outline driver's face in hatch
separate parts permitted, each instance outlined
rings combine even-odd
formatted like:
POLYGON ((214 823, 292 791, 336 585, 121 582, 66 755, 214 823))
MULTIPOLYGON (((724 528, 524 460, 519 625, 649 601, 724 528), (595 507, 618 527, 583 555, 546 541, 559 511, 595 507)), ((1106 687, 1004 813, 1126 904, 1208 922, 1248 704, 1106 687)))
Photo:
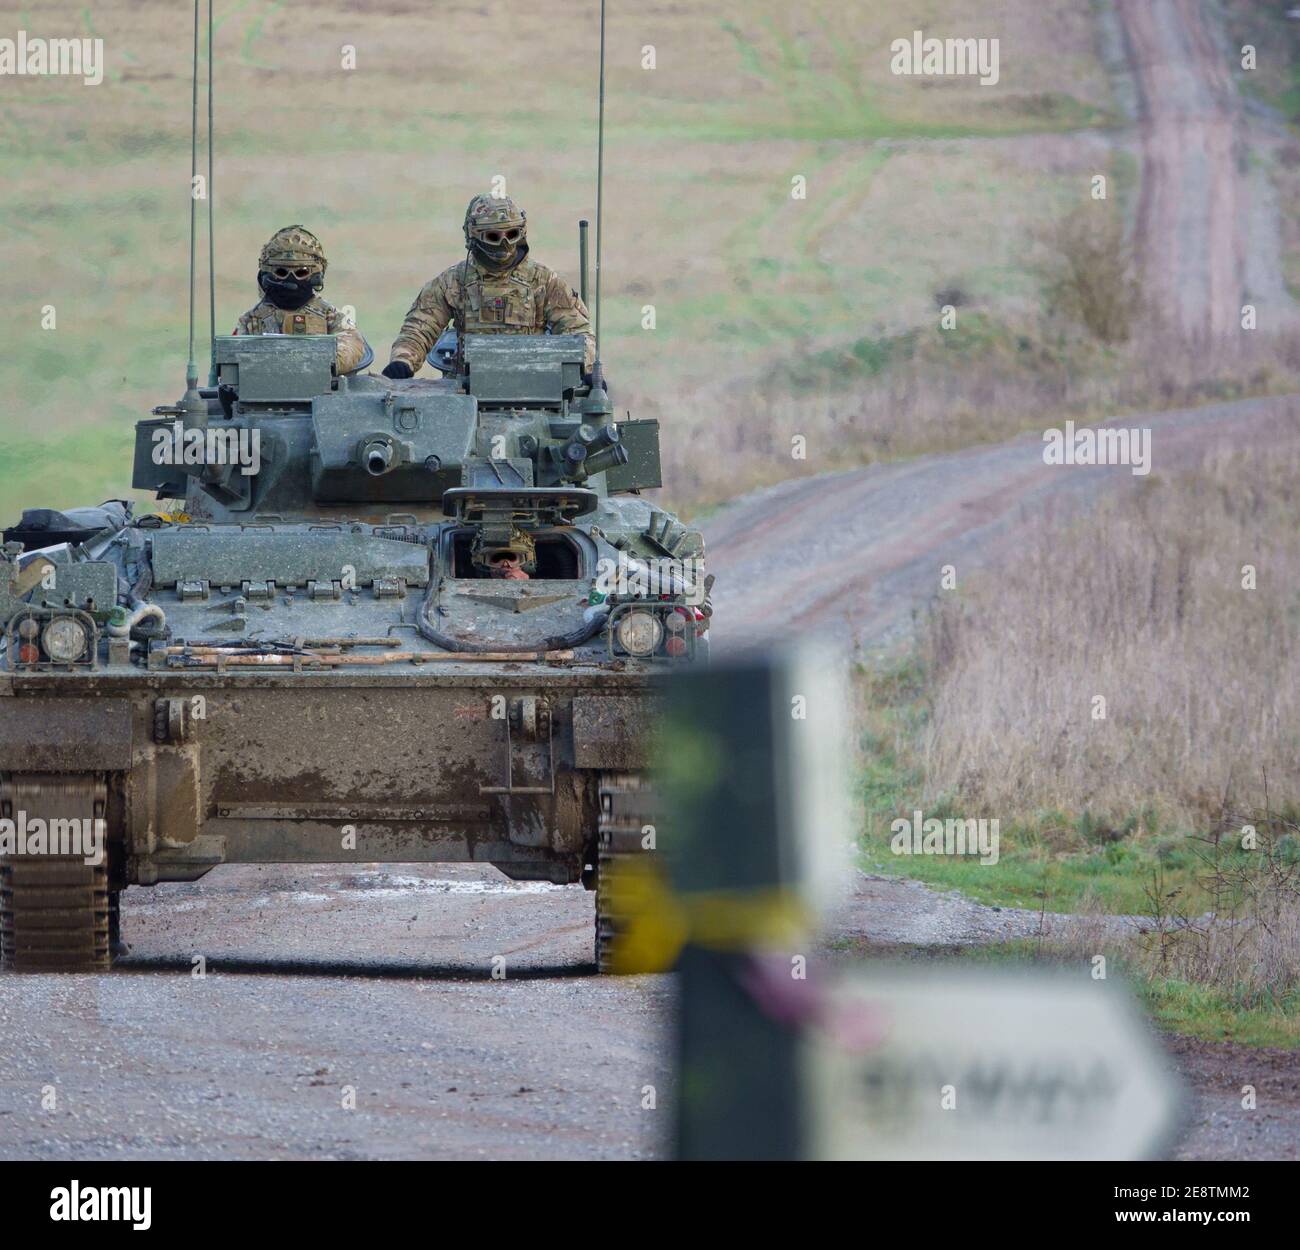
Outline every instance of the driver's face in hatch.
POLYGON ((490 576, 495 579, 518 580, 530 580, 530 575, 521 566, 522 557, 514 553, 505 552, 494 555, 490 567, 490 576))

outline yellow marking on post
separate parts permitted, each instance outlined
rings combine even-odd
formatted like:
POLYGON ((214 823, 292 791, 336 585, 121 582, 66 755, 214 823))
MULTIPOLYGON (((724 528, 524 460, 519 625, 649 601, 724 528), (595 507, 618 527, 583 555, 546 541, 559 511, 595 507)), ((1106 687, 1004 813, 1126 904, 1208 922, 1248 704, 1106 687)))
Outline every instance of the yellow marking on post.
POLYGON ((737 951, 798 941, 810 930, 809 910, 792 891, 776 889, 753 891, 721 891, 683 894, 672 889, 662 868, 645 858, 608 865, 611 912, 625 924, 614 941, 611 961, 615 972, 622 974, 662 972, 672 968, 685 944, 691 944, 718 951, 737 951))

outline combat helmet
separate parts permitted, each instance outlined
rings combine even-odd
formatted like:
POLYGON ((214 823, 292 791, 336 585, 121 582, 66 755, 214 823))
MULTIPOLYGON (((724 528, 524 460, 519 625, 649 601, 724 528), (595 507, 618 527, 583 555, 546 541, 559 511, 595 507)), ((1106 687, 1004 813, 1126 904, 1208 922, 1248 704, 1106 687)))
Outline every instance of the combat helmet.
POLYGON ((513 264, 518 254, 527 251, 527 215, 512 198, 479 194, 473 197, 466 210, 464 225, 466 247, 492 268, 505 268, 513 264))
POLYGON ((302 225, 291 225, 278 230, 262 248, 259 258, 259 271, 274 273, 277 278, 287 278, 288 273, 275 273, 276 270, 294 271, 305 269, 310 272, 306 275, 295 275, 302 277, 310 276, 320 280, 313 283, 318 289, 322 284, 328 262, 319 239, 302 225))

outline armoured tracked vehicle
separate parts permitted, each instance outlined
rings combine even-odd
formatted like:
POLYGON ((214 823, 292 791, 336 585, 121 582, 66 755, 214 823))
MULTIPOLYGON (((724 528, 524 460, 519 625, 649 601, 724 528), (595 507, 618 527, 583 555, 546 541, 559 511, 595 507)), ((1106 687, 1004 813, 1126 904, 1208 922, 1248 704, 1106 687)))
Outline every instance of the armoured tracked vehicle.
POLYGON ((0 586, 0 827, 11 834, 0 863, 0 943, 9 969, 105 970, 119 941, 117 897, 126 886, 195 880, 224 863, 470 862, 494 865, 512 879, 581 884, 597 892, 596 964, 605 971, 615 923, 600 887, 612 858, 641 848, 647 736, 662 678, 704 658, 710 612, 700 571, 702 536, 637 494, 660 483, 656 421, 616 421, 599 373, 584 383, 581 337, 473 336, 436 360, 442 379, 335 376, 332 336, 216 337, 215 382, 138 423, 133 485, 174 503, 175 512, 135 516, 127 503, 65 513, 30 513, 4 534, 0 586), (94 865, 70 834, 102 829, 106 854, 94 865), (33 854, 38 829, 50 842, 33 854))

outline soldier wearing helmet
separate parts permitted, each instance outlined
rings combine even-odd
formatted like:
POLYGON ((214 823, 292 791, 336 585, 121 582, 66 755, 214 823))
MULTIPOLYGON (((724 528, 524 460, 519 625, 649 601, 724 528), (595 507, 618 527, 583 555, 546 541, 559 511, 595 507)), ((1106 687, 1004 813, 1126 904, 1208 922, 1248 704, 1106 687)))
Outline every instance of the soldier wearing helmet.
POLYGON ((589 371, 596 355, 588 311, 580 297, 557 273, 529 258, 526 215, 512 198, 478 195, 471 200, 463 221, 467 258, 424 285, 412 306, 392 347, 390 362, 382 373, 391 378, 409 378, 420 368, 445 328, 454 321, 461 333, 578 334, 586 336, 586 366, 589 371))
POLYGON ((301 225, 292 225, 277 231, 263 248, 259 257, 258 283, 265 298, 239 319, 235 334, 331 334, 336 336, 337 354, 337 371, 341 374, 355 369, 365 357, 367 346, 359 331, 346 324, 343 313, 319 297, 328 263, 319 240, 301 225))

